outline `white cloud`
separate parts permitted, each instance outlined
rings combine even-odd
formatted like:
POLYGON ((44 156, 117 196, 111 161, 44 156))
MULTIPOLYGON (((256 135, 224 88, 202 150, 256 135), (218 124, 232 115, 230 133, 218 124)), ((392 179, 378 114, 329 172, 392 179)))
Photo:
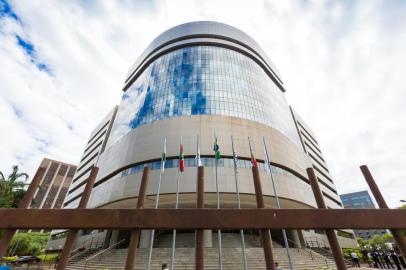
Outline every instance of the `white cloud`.
POLYGON ((406 69, 406 32, 404 28, 406 5, 400 1, 313 1, 171 1, 14 1, 10 4, 22 23, 6 16, 0 17, 0 110, 2 153, 0 157, 1 170, 6 170, 13 164, 19 164, 32 175, 43 156, 74 163, 78 161, 91 129, 120 100, 123 81, 129 68, 152 39, 163 31, 177 24, 195 20, 216 20, 236 26, 251 35, 263 48, 279 69, 284 80, 289 101, 314 130, 321 144, 340 193, 367 188, 357 167, 364 163, 369 165, 391 206, 397 206, 399 199, 406 199, 406 189, 403 181, 406 177, 406 142, 403 138, 406 133, 405 115, 406 81, 403 73, 406 69), (52 76, 40 70, 16 43, 16 34, 34 44, 38 61, 44 63, 51 69, 52 76), (21 115, 15 115, 16 108, 21 115))

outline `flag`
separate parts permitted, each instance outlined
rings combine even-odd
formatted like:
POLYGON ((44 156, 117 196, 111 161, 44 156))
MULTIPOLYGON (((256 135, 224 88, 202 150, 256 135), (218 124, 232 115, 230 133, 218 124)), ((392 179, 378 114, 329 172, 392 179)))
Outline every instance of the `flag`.
POLYGON ((179 169, 182 173, 184 170, 185 165, 184 161, 183 146, 184 145, 180 144, 180 148, 179 161, 179 169))
POLYGON ((238 161, 238 156, 234 147, 234 143, 233 136, 231 135, 232 151, 233 160, 234 164, 234 169, 236 170, 238 163, 237 165, 238 161))
POLYGON ((258 164, 253 154, 251 152, 251 159, 252 167, 258 167, 258 164))
POLYGON ((238 156, 235 150, 234 151, 234 146, 233 148, 233 159, 236 163, 238 160, 238 156))
POLYGON ((215 153, 215 159, 218 160, 221 158, 221 154, 219 148, 217 137, 215 137, 214 146, 213 145, 213 150, 215 153))
POLYGON ((200 152, 199 142, 197 146, 196 162, 197 167, 199 167, 203 166, 201 161, 200 152))
POLYGON ((269 173, 271 173, 269 163, 267 152, 264 144, 264 160, 265 170, 269 173))
POLYGON ((164 142, 162 157, 161 158, 161 172, 164 172, 166 159, 166 138, 164 142))

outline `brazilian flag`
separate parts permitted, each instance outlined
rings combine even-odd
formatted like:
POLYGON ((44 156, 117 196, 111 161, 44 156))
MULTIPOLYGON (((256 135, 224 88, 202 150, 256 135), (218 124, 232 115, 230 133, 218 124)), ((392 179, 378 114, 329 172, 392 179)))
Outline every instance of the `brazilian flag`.
POLYGON ((217 137, 215 137, 214 146, 213 145, 213 150, 215 153, 215 159, 218 160, 221 158, 221 154, 219 148, 217 137))

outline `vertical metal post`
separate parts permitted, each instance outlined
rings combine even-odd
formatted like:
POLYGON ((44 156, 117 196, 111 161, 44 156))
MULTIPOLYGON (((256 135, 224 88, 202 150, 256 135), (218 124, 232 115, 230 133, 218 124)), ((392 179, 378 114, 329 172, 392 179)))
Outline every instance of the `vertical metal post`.
MULTIPOLYGON (((262 229, 260 230, 261 234, 261 237, 263 244, 266 267, 267 270, 275 270, 274 259, 273 260, 272 248, 272 244, 271 237, 269 229, 262 229)), ((258 166, 252 166, 252 170, 256 197, 257 208, 265 208, 265 206, 263 198, 262 187, 259 174, 258 166)))
MULTIPOLYGON (((155 209, 157 209, 159 205, 160 193, 161 184, 162 180, 162 175, 165 169, 166 153, 166 136, 164 140, 163 151, 161 161, 161 169, 159 174, 159 178, 157 186, 156 196, 155 209)), ((154 240, 155 230, 154 228, 151 232, 149 244, 149 250, 147 266, 147 270, 151 270, 152 256, 153 246, 154 240)))
MULTIPOLYGON (((45 168, 41 167, 37 170, 37 171, 32 180, 24 196, 20 202, 18 207, 22 209, 25 209, 29 207, 35 193, 38 188, 41 181, 45 173, 45 168)), ((3 257, 6 250, 16 231, 17 230, 11 229, 6 229, 3 236, 0 241, 0 259, 3 257)))
MULTIPOLYGON (((380 208, 384 209, 389 207, 388 206, 385 200, 380 191, 378 186, 375 181, 367 166, 363 164, 360 168, 367 183, 374 197, 378 204, 379 208, 380 208)), ((403 258, 406 258, 406 239, 399 230, 395 229, 390 229, 390 230, 397 245, 402 254, 403 258)))
MULTIPOLYGON (((204 256, 203 239, 203 235, 204 231, 201 229, 197 229, 196 232, 195 263, 195 269, 198 270, 203 270, 204 268, 204 256)), ((198 167, 197 192, 197 208, 204 208, 204 168, 205 167, 202 166, 198 167)))
MULTIPOLYGON (((268 164, 264 164, 268 169, 271 181, 273 187, 274 195, 276 200, 277 208, 281 209, 279 198, 277 190, 273 176, 272 172, 272 168, 269 159, 268 151, 266 146, 265 139, 263 136, 263 141, 265 153, 265 162, 268 164)), ((289 267, 290 270, 293 270, 293 266, 289 248, 288 238, 287 237, 286 230, 282 228, 282 233, 286 251, 288 259, 289 267)))
MULTIPOLYGON (((133 229, 131 232, 130 240, 126 261, 125 270, 133 270, 135 264, 135 260, 137 248, 139 240, 140 233, 140 229, 133 229)), ((146 192, 148 181, 149 169, 148 167, 144 167, 143 173, 140 185, 138 199, 136 208, 143 208, 145 199, 146 192)))
MULTIPOLYGON (((69 257, 75 242, 75 241, 78 231, 77 229, 73 230, 69 230, 60 258, 57 265, 56 270, 63 270, 67 267, 69 257)), ((98 168, 93 166, 92 168, 88 179, 79 204, 78 208, 86 208, 88 201, 89 200, 98 171, 98 168)))
MULTIPOLYGON (((325 231, 327 236, 332 253, 338 270, 346 270, 347 268, 342 254, 340 245, 339 244, 335 233, 333 229, 326 229, 325 231)), ((313 168, 307 168, 306 170, 316 201, 318 208, 322 209, 326 209, 327 208, 324 201, 323 196, 321 191, 315 174, 313 168)))
MULTIPOLYGON (((234 144, 233 136, 231 134, 232 151, 233 155, 234 175, 236 188, 237 202, 237 208, 239 209, 241 208, 241 204, 239 188, 238 177, 238 159, 234 144)), ((244 233, 243 229, 240 229, 240 234, 242 249, 243 260, 244 270, 248 270, 247 255, 246 257, 245 246, 245 240, 244 233)))
MULTIPOLYGON (((175 265, 175 261, 176 243, 176 234, 177 232, 175 228, 173 231, 172 244, 171 263, 171 268, 169 269, 173 270, 175 265)), ((175 209, 179 208, 178 207, 179 201, 179 189, 182 172, 181 173, 180 167, 181 157, 182 159, 181 154, 180 152, 179 159, 179 167, 177 180, 176 189, 176 196, 175 209)), ((180 147, 181 147, 180 151, 181 151, 183 155, 182 135, 180 138, 180 147)))
MULTIPOLYGON (((213 149, 215 153, 215 177, 216 197, 216 203, 217 209, 220 209, 220 197, 218 181, 218 162, 216 150, 217 151, 219 150, 213 149)), ((221 229, 217 230, 218 248, 218 249, 219 269, 222 270, 223 269, 222 250, 222 242, 221 229)), ((218 146, 216 134, 215 129, 213 129, 213 132, 214 146, 218 146)))

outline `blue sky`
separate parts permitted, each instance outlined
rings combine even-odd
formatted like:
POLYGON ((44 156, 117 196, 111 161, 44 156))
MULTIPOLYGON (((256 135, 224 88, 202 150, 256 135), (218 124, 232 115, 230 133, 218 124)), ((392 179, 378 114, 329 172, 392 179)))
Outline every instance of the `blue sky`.
POLYGON ((281 72, 287 91, 288 100, 313 129, 317 136, 339 190, 343 193, 367 188, 357 166, 368 163, 391 206, 399 206, 399 199, 406 199, 406 105, 406 48, 406 0, 365 1, 170 1, 0 1, 0 106, 1 141, 0 170, 7 171, 15 163, 32 175, 44 156, 77 164, 92 127, 121 99, 121 90, 127 71, 149 42, 162 31, 181 23, 197 20, 215 20, 236 26, 252 36, 266 52, 281 72))

